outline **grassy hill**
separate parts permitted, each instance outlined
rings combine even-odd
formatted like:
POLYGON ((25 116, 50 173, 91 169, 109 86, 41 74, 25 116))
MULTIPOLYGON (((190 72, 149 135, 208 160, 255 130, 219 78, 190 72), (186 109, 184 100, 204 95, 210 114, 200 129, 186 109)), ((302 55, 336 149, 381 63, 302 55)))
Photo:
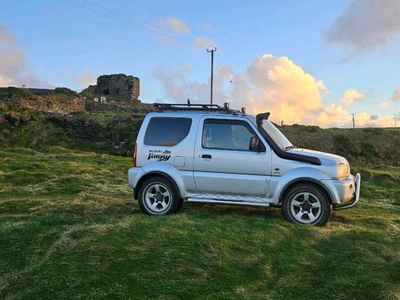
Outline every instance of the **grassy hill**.
POLYGON ((342 154, 350 160, 353 171, 362 173, 361 201, 354 209, 334 212, 326 227, 298 226, 284 221, 280 210, 185 203, 181 212, 171 216, 149 217, 141 212, 127 183, 127 171, 131 166, 131 149, 145 112, 141 109, 118 109, 108 110, 65 112, 72 109, 69 104, 82 108, 77 96, 64 89, 49 97, 39 97, 20 90, 9 89, 0 93, 0 299, 276 299, 400 299, 400 203, 399 128, 323 129, 313 126, 284 126, 280 128, 296 146, 342 154))
POLYGON ((356 167, 364 176, 361 202, 351 210, 334 212, 326 227, 300 226, 285 222, 279 209, 249 208, 185 203, 181 212, 175 215, 156 217, 145 216, 140 210, 126 181, 126 171, 131 165, 131 158, 70 150, 58 147, 44 147, 39 151, 22 148, 10 148, 0 153, 0 299, 249 299, 400 299, 400 293, 400 168, 391 166, 376 168, 356 167))
POLYGON ((86 106, 87 98, 71 93, 66 88, 58 89, 59 93, 55 95, 39 97, 17 88, 8 88, 7 92, 0 93, 0 150, 12 147, 24 147, 39 150, 43 147, 50 146, 59 146, 72 149, 119 155, 131 155, 137 132, 145 113, 141 107, 130 107, 126 108, 128 104, 110 101, 110 105, 104 107, 112 109, 101 111, 87 111, 86 106), (125 108, 118 111, 118 107, 125 108))
MULTIPOLYGON (((37 150, 47 146, 59 146, 71 149, 127 156, 132 156, 132 149, 139 128, 145 114, 150 110, 150 106, 142 105, 142 107, 129 106, 129 102, 122 102, 118 99, 109 99, 110 104, 102 109, 89 109, 85 98, 65 88, 58 88, 55 95, 40 97, 16 88, 9 88, 6 92, 0 93, 0 149, 5 149, 9 147, 25 147, 37 150)), ((400 166, 400 128, 390 128, 322 129, 316 126, 286 125, 279 128, 295 146, 344 155, 352 164, 365 165, 373 165, 384 164, 400 166)))

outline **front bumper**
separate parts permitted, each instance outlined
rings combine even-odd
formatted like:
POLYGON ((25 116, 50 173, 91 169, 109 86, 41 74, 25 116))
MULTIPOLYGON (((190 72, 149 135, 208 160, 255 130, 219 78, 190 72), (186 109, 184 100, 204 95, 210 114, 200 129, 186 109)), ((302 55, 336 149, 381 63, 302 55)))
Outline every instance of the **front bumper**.
POLYGON ((360 196, 360 192, 361 176, 358 172, 355 177, 355 190, 352 197, 351 201, 347 202, 344 204, 334 205, 333 208, 335 210, 339 210, 346 209, 350 208, 354 206, 358 203, 360 196))

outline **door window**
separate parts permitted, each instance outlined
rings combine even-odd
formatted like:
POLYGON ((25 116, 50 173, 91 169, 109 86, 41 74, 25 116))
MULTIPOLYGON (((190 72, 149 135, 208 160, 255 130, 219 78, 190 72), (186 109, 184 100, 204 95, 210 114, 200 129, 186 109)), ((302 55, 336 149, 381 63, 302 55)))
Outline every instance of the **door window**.
POLYGON ((220 149, 229 150, 250 151, 250 142, 252 137, 257 137, 257 136, 247 122, 241 121, 228 120, 212 119, 207 119, 204 123, 203 128, 202 147, 208 149, 220 149))

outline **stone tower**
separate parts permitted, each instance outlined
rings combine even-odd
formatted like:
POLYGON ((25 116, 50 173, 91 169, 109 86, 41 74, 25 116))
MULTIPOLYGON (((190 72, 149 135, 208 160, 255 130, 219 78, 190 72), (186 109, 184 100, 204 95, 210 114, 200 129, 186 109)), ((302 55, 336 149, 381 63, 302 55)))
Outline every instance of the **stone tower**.
POLYGON ((109 95, 109 96, 121 98, 129 100, 138 100, 140 92, 140 81, 138 77, 130 76, 123 74, 113 74, 109 75, 103 75, 97 78, 97 84, 95 90, 95 94, 109 95))

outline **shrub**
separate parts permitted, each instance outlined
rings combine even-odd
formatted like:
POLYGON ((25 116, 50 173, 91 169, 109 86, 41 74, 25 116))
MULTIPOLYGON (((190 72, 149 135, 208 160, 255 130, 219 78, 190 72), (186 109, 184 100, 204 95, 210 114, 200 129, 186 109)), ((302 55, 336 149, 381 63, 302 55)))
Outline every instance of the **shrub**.
POLYGON ((5 112, 4 117, 11 125, 16 126, 20 123, 22 119, 21 115, 18 112, 10 111, 6 113, 5 112))
POLYGON ((69 96, 71 96, 75 97, 79 96, 77 92, 65 87, 57 87, 59 88, 55 88, 55 93, 58 94, 69 96))
POLYGON ((334 145, 336 149, 339 153, 344 153, 344 154, 348 153, 355 154, 356 150, 355 152, 354 146, 349 136, 343 133, 339 133, 334 135, 333 138, 334 145))
POLYGON ((0 112, 4 112, 8 111, 8 107, 6 103, 0 103, 0 112))
POLYGON ((370 159, 376 155, 376 149, 373 143, 369 140, 366 140, 361 143, 361 155, 367 158, 368 159, 370 159))
POLYGON ((307 126, 306 129, 306 131, 310 133, 314 133, 318 132, 320 128, 317 126, 309 125, 311 126, 307 126))
POLYGON ((30 98, 34 95, 27 91, 27 90, 20 88, 13 87, 9 87, 7 88, 9 95, 10 98, 14 97, 19 98, 30 98))

